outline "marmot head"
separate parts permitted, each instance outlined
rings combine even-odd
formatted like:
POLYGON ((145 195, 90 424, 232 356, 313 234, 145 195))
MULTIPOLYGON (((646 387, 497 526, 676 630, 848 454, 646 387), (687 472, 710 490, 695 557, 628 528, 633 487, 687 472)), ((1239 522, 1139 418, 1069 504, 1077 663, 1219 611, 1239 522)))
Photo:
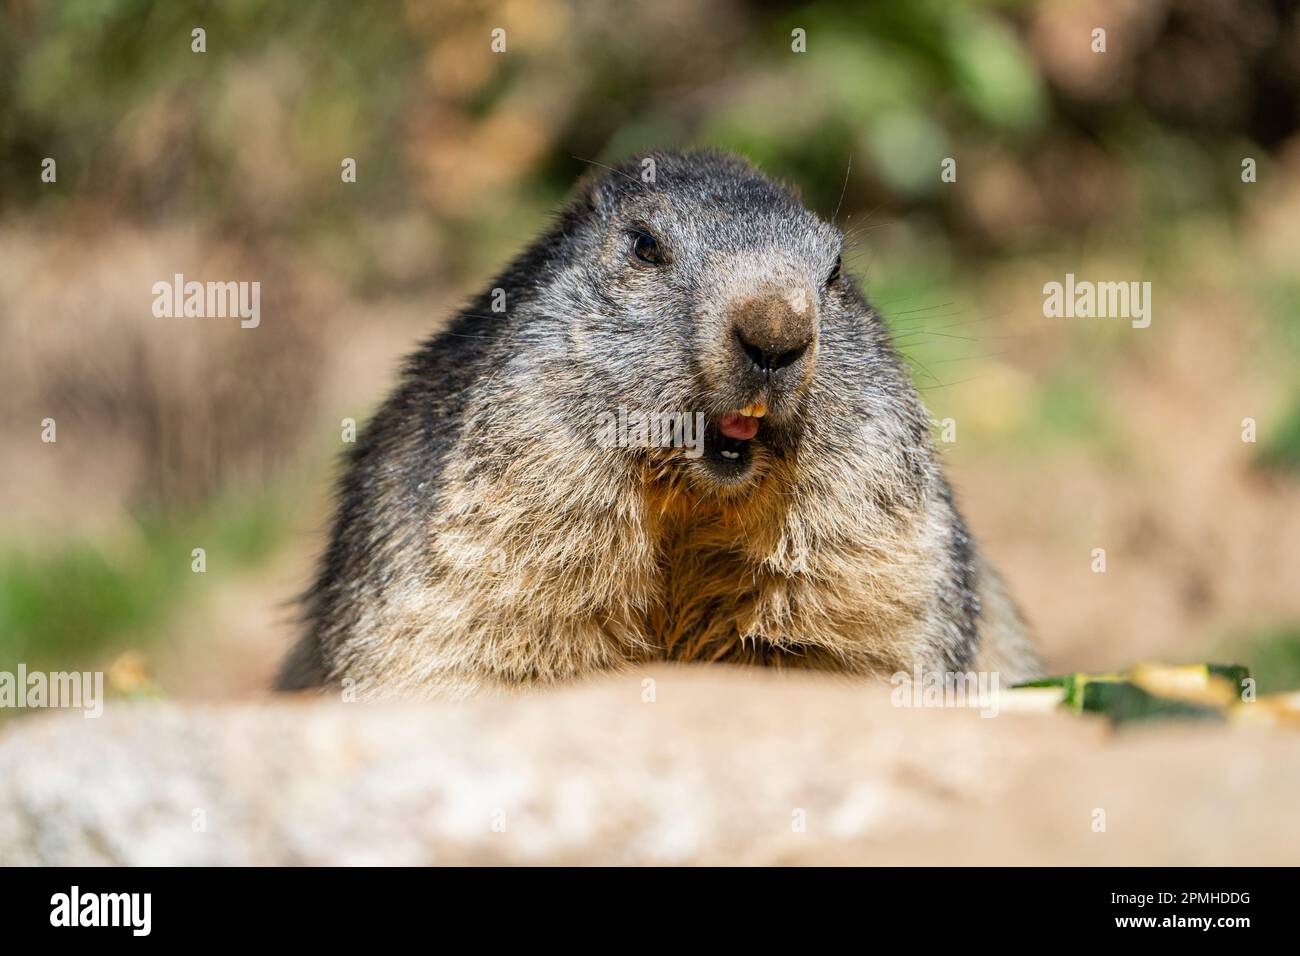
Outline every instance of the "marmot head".
MULTIPOLYGON (((862 338, 861 323, 869 310, 841 268, 843 234, 807 209, 794 194, 734 155, 707 153, 649 153, 587 179, 547 241, 549 276, 538 294, 538 308, 564 322, 566 357, 578 361, 582 392, 608 409, 701 415, 706 428, 702 454, 685 463, 694 481, 733 492, 763 473, 774 456, 796 453, 827 357, 827 336, 862 338)), ((844 379, 844 367, 830 373, 844 379)))

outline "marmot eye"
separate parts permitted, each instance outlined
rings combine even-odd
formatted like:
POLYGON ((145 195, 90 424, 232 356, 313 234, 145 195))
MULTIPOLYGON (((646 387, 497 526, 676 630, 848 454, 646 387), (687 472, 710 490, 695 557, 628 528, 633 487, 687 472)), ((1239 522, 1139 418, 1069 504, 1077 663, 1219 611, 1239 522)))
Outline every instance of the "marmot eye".
POLYGON ((832 269, 826 281, 827 286, 833 284, 840 278, 842 266, 842 257, 838 255, 832 269))
POLYGON ((648 264, 657 265, 663 261, 660 249, 656 239, 648 233, 639 231, 634 234, 632 246, 632 252, 636 259, 648 264))

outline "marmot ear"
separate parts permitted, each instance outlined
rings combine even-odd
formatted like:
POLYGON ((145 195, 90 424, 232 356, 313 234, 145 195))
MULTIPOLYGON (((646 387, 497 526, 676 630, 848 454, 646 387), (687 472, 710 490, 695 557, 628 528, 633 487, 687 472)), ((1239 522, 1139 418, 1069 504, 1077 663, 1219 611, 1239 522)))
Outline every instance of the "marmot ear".
POLYGON ((613 205, 614 191, 609 188, 606 176, 601 169, 589 169, 579 179, 575 187, 573 202, 577 209, 603 217, 613 205))

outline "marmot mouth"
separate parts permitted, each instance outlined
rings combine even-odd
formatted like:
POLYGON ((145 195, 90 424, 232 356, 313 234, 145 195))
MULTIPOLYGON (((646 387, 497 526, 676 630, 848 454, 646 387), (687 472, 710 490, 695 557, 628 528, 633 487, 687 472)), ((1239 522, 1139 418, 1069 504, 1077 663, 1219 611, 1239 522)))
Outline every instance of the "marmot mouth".
POLYGON ((713 464, 734 476, 747 470, 751 463, 751 444, 760 430, 760 420, 766 412, 766 406, 762 403, 757 403, 735 411, 727 412, 710 424, 706 432, 705 453, 713 464))

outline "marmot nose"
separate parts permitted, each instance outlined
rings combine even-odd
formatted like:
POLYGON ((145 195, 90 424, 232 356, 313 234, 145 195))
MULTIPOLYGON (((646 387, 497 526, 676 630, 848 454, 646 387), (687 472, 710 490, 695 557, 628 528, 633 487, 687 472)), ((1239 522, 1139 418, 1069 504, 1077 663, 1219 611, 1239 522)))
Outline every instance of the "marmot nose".
POLYGON ((779 295, 771 295, 747 301, 733 311, 734 334, 742 353, 758 372, 769 376, 797 363, 807 352, 815 337, 815 311, 807 305, 801 310, 787 298, 779 295))
POLYGON ((743 331, 738 326, 736 333, 742 349, 752 363, 756 370, 765 374, 779 371, 794 363, 803 355, 807 348, 807 344, 781 351, 766 350, 761 346, 747 340, 743 331))

